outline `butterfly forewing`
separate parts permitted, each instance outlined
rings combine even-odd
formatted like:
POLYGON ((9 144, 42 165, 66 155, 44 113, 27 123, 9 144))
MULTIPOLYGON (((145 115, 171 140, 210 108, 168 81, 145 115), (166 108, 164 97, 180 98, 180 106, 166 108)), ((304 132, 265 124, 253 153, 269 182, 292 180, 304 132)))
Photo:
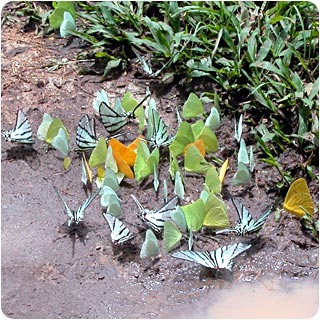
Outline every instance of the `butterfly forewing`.
POLYGON ((76 143, 79 150, 86 150, 95 148, 96 144, 97 144, 98 140, 95 128, 95 122, 94 118, 90 119, 89 115, 84 115, 80 120, 77 128, 76 139, 76 143))
POLYGON ((22 143, 27 144, 33 144, 34 140, 32 138, 32 130, 29 122, 26 115, 20 110, 18 110, 16 120, 15 127, 12 129, 2 133, 2 134, 7 141, 22 143))
POLYGON ((101 120, 105 128, 110 135, 113 135, 120 131, 129 121, 129 120, 126 113, 125 112, 121 113, 119 113, 113 109, 108 105, 104 102, 101 102, 100 106, 99 107, 99 112, 101 120))
POLYGON ((60 193, 57 188, 53 185, 53 187, 62 203, 63 203, 65 211, 67 215, 68 219, 68 226, 70 226, 72 222, 73 221, 74 221, 75 216, 74 212, 70 209, 62 197, 60 193))
POLYGON ((216 265, 215 262, 207 251, 203 252, 189 251, 177 251, 172 254, 172 258, 173 257, 197 263, 202 265, 206 267, 216 269, 216 265))
POLYGON ((126 226, 117 218, 107 213, 103 213, 104 218, 105 218, 108 223, 111 230, 111 239, 114 244, 122 244, 127 241, 133 238, 134 236, 126 226))

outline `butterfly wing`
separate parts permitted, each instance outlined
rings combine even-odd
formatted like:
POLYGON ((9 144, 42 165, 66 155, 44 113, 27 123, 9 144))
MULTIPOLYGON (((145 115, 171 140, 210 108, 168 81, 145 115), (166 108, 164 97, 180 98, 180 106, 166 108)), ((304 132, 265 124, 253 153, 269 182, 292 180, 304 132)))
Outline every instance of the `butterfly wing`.
POLYGON ((301 208, 303 207, 309 214, 314 215, 314 204, 308 188, 306 180, 303 178, 299 178, 292 183, 287 193, 283 206, 285 210, 299 217, 305 216, 305 211, 301 208))
POLYGON ((227 269, 231 270, 232 265, 233 263, 232 259, 243 252, 251 247, 251 244, 240 243, 236 243, 236 244, 229 245, 221 247, 211 252, 210 251, 210 255, 215 264, 217 269, 227 269))
POLYGON ((124 223, 114 216, 111 215, 107 213, 103 213, 104 218, 105 218, 108 223, 111 230, 111 238, 113 243, 116 244, 122 244, 127 241, 133 238, 134 236, 124 224, 124 223))
POLYGON ((235 200, 236 199, 231 198, 232 201, 235 207, 239 218, 239 222, 238 223, 235 227, 235 229, 239 235, 244 236, 248 231, 254 224, 255 221, 254 220, 248 210, 242 204, 235 200))
POLYGON ((57 188, 53 185, 53 187, 62 203, 63 203, 65 211, 68 217, 68 226, 72 225, 71 224, 74 220, 74 212, 71 210, 70 209, 62 197, 60 193, 57 188))
POLYGON ((124 125, 125 126, 129 121, 128 116, 125 112, 121 113, 120 113, 113 109, 108 105, 104 102, 101 102, 99 108, 99 112, 101 120, 105 128, 110 135, 113 135, 120 131, 124 125))
POLYGON ((204 252, 189 251, 191 250, 187 251, 178 251, 174 252, 171 256, 175 258, 181 259, 197 263, 209 268, 216 269, 217 265, 215 261, 211 258, 210 253, 206 251, 204 252))
POLYGON ((157 110, 153 109, 152 110, 152 127, 153 131, 151 137, 150 136, 150 141, 153 146, 158 148, 161 146, 166 146, 170 144, 173 139, 169 137, 168 130, 167 126, 165 124, 159 114, 157 110))
POLYGON ((268 217, 272 211, 273 209, 273 205, 271 205, 264 211, 254 223, 247 231, 251 233, 259 231, 262 227, 268 217))
POLYGON ((90 119, 89 115, 84 115, 80 120, 77 128, 76 137, 76 144, 79 150, 84 151, 82 150, 86 150, 93 149, 96 145, 98 141, 98 140, 95 128, 95 120, 94 118, 90 119))
POLYGON ((34 140, 32 138, 32 130, 29 122, 26 115, 24 114, 22 110, 18 110, 16 120, 15 126, 14 128, 3 133, 1 134, 4 136, 5 140, 15 142, 27 144, 33 144, 34 140))
POLYGON ((159 254, 160 252, 158 241, 155 235, 152 231, 153 230, 148 229, 146 232, 146 235, 144 243, 142 245, 140 253, 140 257, 143 259, 152 257, 159 254))
POLYGON ((99 188, 96 192, 91 195, 85 200, 83 201, 76 211, 74 221, 77 224, 83 220, 85 211, 86 209, 99 193, 100 191, 100 189, 99 188))

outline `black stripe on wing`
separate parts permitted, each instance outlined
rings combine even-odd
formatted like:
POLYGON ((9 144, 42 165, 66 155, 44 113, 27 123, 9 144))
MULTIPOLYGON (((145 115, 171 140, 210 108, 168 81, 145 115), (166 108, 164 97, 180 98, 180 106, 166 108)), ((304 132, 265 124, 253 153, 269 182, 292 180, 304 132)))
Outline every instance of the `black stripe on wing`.
POLYGON ((197 263, 209 268, 216 269, 217 267, 216 263, 215 262, 207 251, 202 252, 192 251, 175 251, 171 256, 175 258, 181 259, 197 263))
POLYGON ((80 120, 77 129, 76 138, 76 142, 78 149, 78 150, 82 151, 90 149, 93 149, 96 145, 98 141, 98 139, 95 128, 95 120, 94 118, 90 119, 89 115, 84 115, 80 120))
POLYGON ((99 112, 101 120, 105 128, 110 135, 112 135, 116 133, 122 129, 122 127, 126 125, 129 121, 128 115, 125 113, 118 113, 104 102, 101 102, 99 108, 99 112))

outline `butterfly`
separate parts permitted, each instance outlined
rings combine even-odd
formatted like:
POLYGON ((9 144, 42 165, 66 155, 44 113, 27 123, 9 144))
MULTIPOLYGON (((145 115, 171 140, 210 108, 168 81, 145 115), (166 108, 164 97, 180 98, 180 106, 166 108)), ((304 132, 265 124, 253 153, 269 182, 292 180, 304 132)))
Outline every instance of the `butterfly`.
POLYGON ((314 204, 308 188, 306 180, 303 178, 299 178, 292 183, 286 195, 285 200, 283 206, 285 210, 299 217, 305 216, 306 210, 310 215, 314 215, 314 204))
POLYGON ((4 132, 2 134, 6 141, 16 142, 26 144, 32 144, 35 142, 32 138, 32 130, 29 122, 26 115, 25 114, 22 110, 18 110, 17 113, 16 121, 15 126, 14 128, 4 132))
POLYGON ((89 115, 84 115, 80 120, 78 124, 76 135, 76 144, 78 148, 77 150, 83 151, 86 150, 92 149, 96 146, 99 139, 98 139, 95 128, 95 120, 94 118, 90 119, 89 115))
POLYGON ((63 204, 68 217, 68 227, 69 227, 73 224, 78 224, 83 221, 85 211, 86 209, 99 193, 101 189, 99 189, 85 200, 81 204, 78 208, 77 210, 71 210, 63 199, 60 193, 57 188, 53 185, 53 187, 63 204))
POLYGON ((135 112, 149 96, 148 94, 137 106, 135 106, 133 110, 129 112, 125 112, 122 106, 120 99, 117 99, 115 105, 114 109, 104 101, 101 102, 99 106, 99 112, 101 120, 105 128, 110 135, 113 135, 120 131, 125 125, 135 119, 135 112))
POLYGON ((111 230, 111 239, 113 243, 117 245, 126 242, 134 237, 135 237, 135 235, 131 233, 129 229, 125 226, 123 222, 122 222, 116 217, 104 212, 103 216, 108 223, 111 230))
POLYGON ((148 229, 146 232, 145 240, 142 245, 140 253, 140 258, 143 259, 150 258, 152 257, 160 254, 160 249, 158 241, 155 235, 151 229, 148 229))
POLYGON ((235 243, 237 244, 227 245, 210 252, 208 251, 199 252, 195 251, 178 251, 174 252, 171 256, 175 258, 181 259, 197 263, 203 266, 217 270, 222 269, 226 269, 231 270, 233 263, 232 259, 251 247, 251 244, 241 243, 235 243))
POLYGON ((157 232, 161 232, 164 226, 164 224, 165 220, 169 220, 171 216, 171 213, 176 210, 176 207, 179 200, 177 196, 173 198, 158 210, 149 210, 144 208, 135 196, 131 194, 131 196, 137 205, 140 211, 138 214, 138 216, 142 221, 146 222, 147 225, 157 232))
POLYGON ((173 141, 173 137, 170 137, 168 131, 168 127, 167 127, 156 109, 152 108, 151 111, 151 119, 149 119, 148 126, 148 131, 147 136, 148 140, 152 147, 156 148, 160 148, 162 146, 167 146, 173 141))
POLYGON ((235 229, 227 229, 216 231, 216 234, 227 232, 234 232, 239 236, 245 236, 256 232, 260 230, 271 212, 274 206, 272 205, 270 206, 261 214, 257 220, 254 220, 251 215, 245 207, 241 204, 237 202, 237 204, 233 198, 231 198, 232 201, 236 209, 239 218, 239 222, 238 223, 234 228, 235 229))

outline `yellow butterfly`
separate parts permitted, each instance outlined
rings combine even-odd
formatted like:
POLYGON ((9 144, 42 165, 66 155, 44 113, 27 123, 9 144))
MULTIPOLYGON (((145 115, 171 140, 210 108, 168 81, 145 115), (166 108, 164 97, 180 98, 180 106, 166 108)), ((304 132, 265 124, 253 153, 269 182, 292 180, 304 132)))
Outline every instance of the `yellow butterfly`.
POLYGON ((285 210, 291 213, 300 218, 304 216, 307 210, 310 215, 314 215, 314 204, 309 190, 307 184, 306 180, 303 178, 299 178, 292 183, 287 193, 283 206, 285 210))

